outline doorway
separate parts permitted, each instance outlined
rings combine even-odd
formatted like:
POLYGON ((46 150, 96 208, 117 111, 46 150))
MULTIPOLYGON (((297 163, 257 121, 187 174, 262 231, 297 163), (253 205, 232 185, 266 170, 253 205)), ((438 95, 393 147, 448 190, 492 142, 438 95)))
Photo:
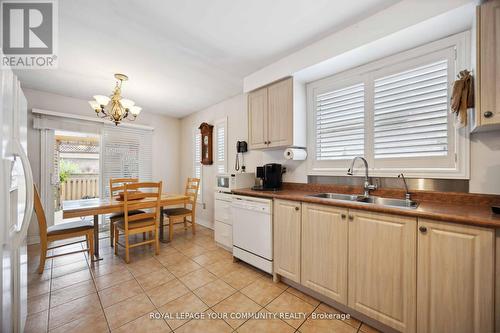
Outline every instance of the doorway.
POLYGON ((56 130, 54 134, 53 165, 53 169, 51 173, 55 179, 52 180, 53 190, 54 224, 70 222, 73 220, 80 220, 80 218, 70 219, 63 220, 62 211, 62 205, 64 201, 98 198, 100 194, 100 136, 95 134, 91 134, 75 132, 61 131, 56 130))

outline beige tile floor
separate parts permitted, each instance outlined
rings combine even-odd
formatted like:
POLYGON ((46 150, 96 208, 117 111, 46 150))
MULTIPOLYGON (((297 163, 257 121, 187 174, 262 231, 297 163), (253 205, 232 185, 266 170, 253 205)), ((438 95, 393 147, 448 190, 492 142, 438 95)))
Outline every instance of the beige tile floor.
MULTIPOLYGON (((234 263, 230 253, 216 246, 213 239, 213 231, 200 226, 195 237, 180 225, 176 228, 173 242, 161 245, 160 255, 155 256, 153 249, 148 246, 136 248, 131 252, 131 264, 124 264, 122 249, 119 256, 115 256, 107 238, 101 239, 100 246, 103 260, 92 264, 84 253, 60 257, 47 261, 43 275, 36 273, 39 251, 37 246, 29 246, 29 279, 27 332, 174 332, 310 332, 369 333, 377 331, 353 318, 347 320, 325 319, 319 317, 340 312, 315 299, 281 283, 273 284, 271 276, 240 262, 234 263), (305 313, 303 318, 278 318, 272 314, 305 313), (247 318, 230 316, 235 313, 247 314, 247 318), (260 318, 250 318, 257 313, 260 318), (153 314, 159 319, 149 319, 153 314), (169 318, 164 314, 173 314, 169 318)), ((55 252, 76 250, 82 246, 78 244, 55 252)))

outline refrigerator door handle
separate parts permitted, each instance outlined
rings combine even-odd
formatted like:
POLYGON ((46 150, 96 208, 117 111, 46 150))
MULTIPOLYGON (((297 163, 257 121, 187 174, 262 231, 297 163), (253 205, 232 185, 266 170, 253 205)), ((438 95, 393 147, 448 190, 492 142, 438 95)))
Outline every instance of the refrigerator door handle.
POLYGON ((20 158, 23 168, 25 177, 26 191, 26 202, 24 215, 22 223, 20 227, 16 227, 16 232, 22 237, 18 237, 16 241, 20 242, 24 241, 22 235, 24 235, 28 229, 33 211, 34 201, 34 184, 31 166, 30 165, 29 160, 21 144, 17 141, 13 141, 11 146, 12 150, 12 155, 17 156, 20 158))

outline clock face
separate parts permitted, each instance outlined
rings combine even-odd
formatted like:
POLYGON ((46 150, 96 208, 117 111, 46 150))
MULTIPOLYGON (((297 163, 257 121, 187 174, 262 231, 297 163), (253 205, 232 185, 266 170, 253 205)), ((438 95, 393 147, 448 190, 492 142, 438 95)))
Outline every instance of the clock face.
POLYGON ((203 141, 204 144, 207 145, 208 145, 208 136, 204 136, 203 141))

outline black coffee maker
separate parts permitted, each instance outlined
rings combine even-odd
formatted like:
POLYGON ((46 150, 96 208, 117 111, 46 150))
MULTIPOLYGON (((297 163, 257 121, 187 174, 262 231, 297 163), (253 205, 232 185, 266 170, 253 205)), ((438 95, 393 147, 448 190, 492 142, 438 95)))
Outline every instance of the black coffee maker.
POLYGON ((257 190, 269 190, 271 191, 280 189, 282 185, 282 177, 283 173, 287 170, 280 164, 273 163, 269 163, 261 167, 257 167, 256 173, 256 177, 262 179, 262 185, 256 186, 252 189, 257 190))

